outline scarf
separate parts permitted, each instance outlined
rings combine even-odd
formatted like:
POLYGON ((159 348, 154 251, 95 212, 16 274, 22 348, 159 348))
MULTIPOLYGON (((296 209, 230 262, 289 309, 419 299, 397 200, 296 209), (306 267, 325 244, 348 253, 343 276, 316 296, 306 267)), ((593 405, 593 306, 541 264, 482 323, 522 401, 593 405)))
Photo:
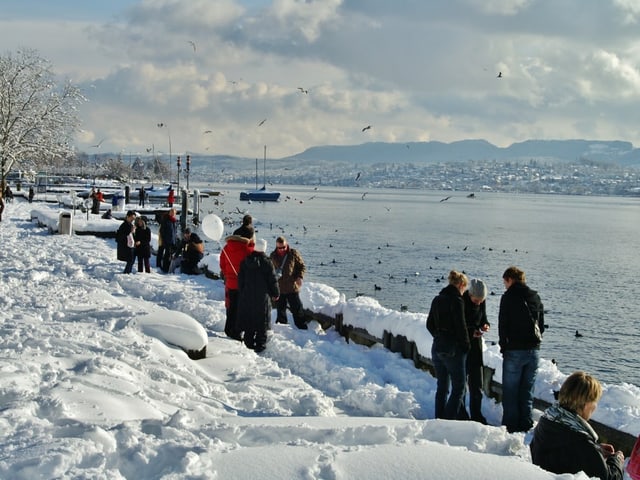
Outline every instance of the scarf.
POLYGON ((573 431, 583 434, 591 438, 594 442, 598 442, 598 436, 589 423, 577 414, 560 406, 559 404, 554 404, 545 411, 543 415, 546 419, 566 426, 573 431))

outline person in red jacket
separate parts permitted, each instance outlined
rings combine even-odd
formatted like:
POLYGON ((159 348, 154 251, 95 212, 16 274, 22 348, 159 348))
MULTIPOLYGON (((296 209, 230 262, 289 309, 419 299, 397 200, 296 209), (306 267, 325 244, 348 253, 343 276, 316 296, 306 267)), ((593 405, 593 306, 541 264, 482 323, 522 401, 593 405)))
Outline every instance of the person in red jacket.
POLYGON ((170 208, 172 208, 175 201, 175 193, 173 188, 171 186, 168 193, 167 201, 169 205, 170 208))
POLYGON ((253 229, 249 231, 245 232, 244 236, 240 235, 232 235, 225 238, 226 243, 222 250, 220 257, 220 265, 221 275, 224 280, 225 286, 225 303, 226 311, 225 334, 229 337, 241 341, 243 328, 238 319, 237 311, 238 307, 238 273, 242 262, 247 256, 253 252, 255 243, 253 238, 254 234, 253 229))

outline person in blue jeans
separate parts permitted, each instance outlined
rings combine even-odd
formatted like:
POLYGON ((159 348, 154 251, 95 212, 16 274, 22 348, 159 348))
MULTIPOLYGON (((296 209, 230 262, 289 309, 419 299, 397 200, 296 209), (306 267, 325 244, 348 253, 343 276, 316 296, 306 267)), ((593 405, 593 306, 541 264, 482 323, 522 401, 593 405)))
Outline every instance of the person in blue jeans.
POLYGON ((525 272, 512 265, 503 272, 503 279, 506 290, 501 298, 499 310, 499 345, 503 357, 502 394, 503 417, 502 422, 509 432, 528 432, 533 426, 532 414, 534 390, 539 358, 539 350, 544 330, 544 318, 543 305, 537 292, 527 286, 525 272))
POLYGON ((432 348, 432 359, 436 373, 437 383, 435 399, 435 418, 449 419, 454 420, 468 418, 464 404, 464 399, 466 391, 466 358, 470 348, 470 342, 465 321, 463 297, 462 296, 468 285, 468 280, 465 274, 453 270, 449 273, 448 280, 449 284, 433 299, 427 320, 427 328, 433 337, 432 348))

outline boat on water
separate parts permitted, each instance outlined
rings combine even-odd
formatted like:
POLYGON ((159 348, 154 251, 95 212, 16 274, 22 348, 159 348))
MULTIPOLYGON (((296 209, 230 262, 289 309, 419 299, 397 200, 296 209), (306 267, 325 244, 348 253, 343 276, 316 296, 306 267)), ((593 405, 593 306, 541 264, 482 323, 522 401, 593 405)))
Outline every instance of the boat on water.
POLYGON ((258 189, 252 190, 242 191, 240 194, 240 201, 278 201, 281 193, 277 191, 267 190, 265 186, 262 187, 258 189))
POLYGON ((256 157, 256 188, 252 190, 247 190, 240 192, 240 201, 260 201, 264 202, 268 201, 273 202, 279 201, 280 192, 272 190, 268 190, 266 187, 266 144, 264 147, 264 168, 263 185, 260 189, 258 186, 258 160, 256 157))

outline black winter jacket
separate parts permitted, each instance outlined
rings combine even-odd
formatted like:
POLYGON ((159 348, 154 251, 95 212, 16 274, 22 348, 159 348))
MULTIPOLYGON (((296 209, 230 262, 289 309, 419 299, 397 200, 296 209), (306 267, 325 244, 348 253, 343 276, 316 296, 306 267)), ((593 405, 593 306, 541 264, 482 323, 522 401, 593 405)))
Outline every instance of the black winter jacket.
POLYGON ((474 337, 474 331, 481 330, 484 325, 490 325, 487 318, 486 309, 486 301, 483 301, 481 304, 477 305, 472 302, 468 291, 465 291, 463 295, 465 319, 468 334, 471 346, 468 358, 468 362, 470 361, 474 364, 479 365, 483 365, 482 352, 482 347, 483 341, 482 337, 474 337))
POLYGON ((544 318, 543 305, 537 292, 529 288, 525 283, 513 283, 501 297, 499 312, 499 343, 501 352, 508 350, 530 350, 539 348, 544 330, 544 318), (534 322, 538 324, 539 335, 537 335, 534 326, 534 322))
POLYGON ((149 258, 151 255, 151 230, 147 227, 143 228, 137 227, 134 234, 134 240, 141 243, 135 247, 135 253, 137 257, 142 258, 149 258))
POLYGON ((271 298, 279 297, 280 293, 273 265, 270 259, 263 252, 253 252, 241 262, 238 278, 239 299, 238 304, 238 318, 245 330, 256 330, 264 327, 270 320, 269 314, 271 306, 271 298))
POLYGON ((128 247, 127 240, 128 235, 131 233, 133 228, 131 223, 126 220, 124 220, 119 227, 116 234, 117 250, 117 259, 121 261, 130 261, 133 255, 133 248, 128 247))
POLYGON ((575 431, 560 423, 541 417, 534 431, 530 447, 533 463, 548 471, 558 474, 567 473, 574 474, 583 470, 590 477, 595 477, 605 480, 618 480, 623 479, 622 462, 614 455, 605 460, 601 452, 600 447, 593 438, 583 433, 575 431))
POLYGON ((458 288, 452 285, 449 285, 440 291, 439 295, 433 299, 427 320, 427 328, 434 338, 441 336, 453 338, 463 351, 468 352, 470 348, 470 342, 465 319, 463 298, 458 288))

